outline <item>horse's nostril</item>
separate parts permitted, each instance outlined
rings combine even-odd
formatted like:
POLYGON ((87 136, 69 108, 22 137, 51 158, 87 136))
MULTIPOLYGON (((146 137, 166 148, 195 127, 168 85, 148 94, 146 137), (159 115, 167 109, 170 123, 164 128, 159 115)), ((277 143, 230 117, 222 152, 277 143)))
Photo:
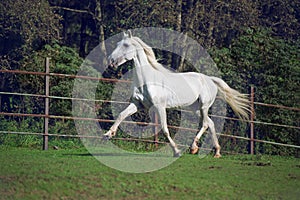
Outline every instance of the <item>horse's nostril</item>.
POLYGON ((116 61, 112 58, 110 57, 108 58, 109 62, 109 66, 113 66, 115 62, 116 61))
POLYGON ((109 58, 109 60, 110 64, 114 64, 115 60, 113 58, 109 58))

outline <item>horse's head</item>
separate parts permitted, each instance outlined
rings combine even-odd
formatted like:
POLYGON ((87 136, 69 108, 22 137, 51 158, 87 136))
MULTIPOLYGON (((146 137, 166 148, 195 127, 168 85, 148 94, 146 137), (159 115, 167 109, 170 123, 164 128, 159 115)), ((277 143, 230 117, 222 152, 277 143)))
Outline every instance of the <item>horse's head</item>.
POLYGON ((117 67, 121 65, 127 61, 132 60, 136 55, 136 48, 133 44, 131 31, 129 29, 126 34, 126 32, 123 33, 123 38, 119 43, 118 41, 117 46, 110 56, 108 57, 108 61, 110 66, 117 67))

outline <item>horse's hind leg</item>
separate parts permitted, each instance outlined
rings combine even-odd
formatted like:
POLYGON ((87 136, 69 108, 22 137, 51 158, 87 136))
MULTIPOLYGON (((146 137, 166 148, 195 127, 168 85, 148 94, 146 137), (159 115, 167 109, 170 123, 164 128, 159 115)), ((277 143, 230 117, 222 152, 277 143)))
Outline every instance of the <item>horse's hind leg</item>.
POLYGON ((156 109, 161 123, 162 129, 164 133, 168 139, 170 143, 171 148, 172 147, 174 155, 174 157, 178 157, 182 154, 180 154, 180 150, 177 147, 177 146, 171 137, 168 129, 167 126, 166 109, 163 107, 159 106, 155 106, 156 109))
POLYGON ((197 153, 199 149, 198 145, 198 141, 199 141, 201 137, 205 132, 209 126, 208 127, 207 114, 208 111, 209 110, 201 108, 203 109, 200 109, 200 113, 202 117, 202 127, 194 139, 194 140, 191 146, 190 151, 191 154, 195 154, 197 153))
POLYGON ((208 119, 209 123, 208 123, 210 131, 211 131, 212 137, 214 144, 214 146, 216 150, 214 157, 216 158, 220 158, 221 157, 220 150, 221 148, 219 144, 215 129, 214 123, 208 116, 208 119))
POLYGON ((194 154, 198 152, 199 148, 197 144, 199 140, 203 134, 207 129, 208 128, 210 129, 215 148, 216 148, 216 152, 214 157, 218 158, 221 157, 220 150, 221 149, 219 144, 218 141, 218 137, 217 139, 214 123, 209 117, 208 114, 208 108, 203 108, 200 110, 203 120, 202 127, 197 135, 194 140, 191 146, 190 153, 194 154))
POLYGON ((127 117, 135 113, 136 111, 137 113, 137 108, 135 104, 133 103, 131 103, 126 109, 121 112, 113 125, 110 129, 105 135, 104 133, 104 138, 110 139, 111 137, 115 135, 118 127, 123 120, 127 117))

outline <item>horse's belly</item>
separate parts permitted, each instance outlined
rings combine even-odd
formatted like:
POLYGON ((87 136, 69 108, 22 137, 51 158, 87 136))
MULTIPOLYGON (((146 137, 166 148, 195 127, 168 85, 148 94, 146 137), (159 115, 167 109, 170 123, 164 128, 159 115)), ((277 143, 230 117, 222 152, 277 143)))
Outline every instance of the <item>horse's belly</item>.
POLYGON ((172 91, 170 91, 166 92, 166 96, 165 94, 167 104, 166 106, 167 108, 178 107, 187 106, 192 104, 198 99, 199 95, 199 91, 192 90, 194 89, 190 87, 186 87, 181 85, 177 85, 175 88, 174 86, 172 91))
POLYGON ((148 83, 147 86, 147 94, 153 102, 153 104, 159 104, 165 107, 170 108, 175 107, 186 106, 190 105, 196 101, 199 98, 200 88, 197 80, 190 80, 194 78, 194 77, 190 78, 189 76, 189 82, 188 79, 185 79, 181 77, 178 78, 174 79, 168 79, 164 80, 159 83, 151 83, 153 84, 148 83))
POLYGON ((177 107, 181 107, 188 106, 194 103, 198 98, 195 96, 172 96, 170 99, 170 96, 167 100, 167 102, 166 107, 168 108, 177 107))

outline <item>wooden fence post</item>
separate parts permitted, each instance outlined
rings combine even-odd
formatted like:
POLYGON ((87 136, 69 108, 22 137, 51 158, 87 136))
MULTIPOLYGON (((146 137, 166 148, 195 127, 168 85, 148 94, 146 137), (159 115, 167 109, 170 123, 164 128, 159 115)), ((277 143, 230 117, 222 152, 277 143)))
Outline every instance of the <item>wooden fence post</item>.
POLYGON ((254 120, 255 116, 254 105, 254 88, 255 87, 251 86, 251 97, 250 95, 251 108, 250 125, 250 152, 249 152, 252 156, 254 153, 254 120))
POLYGON ((49 85, 50 75, 49 77, 50 69, 50 58, 47 57, 46 59, 45 66, 45 73, 46 71, 45 80, 45 107, 44 128, 43 145, 43 150, 48 150, 48 134, 49 116, 49 85))

